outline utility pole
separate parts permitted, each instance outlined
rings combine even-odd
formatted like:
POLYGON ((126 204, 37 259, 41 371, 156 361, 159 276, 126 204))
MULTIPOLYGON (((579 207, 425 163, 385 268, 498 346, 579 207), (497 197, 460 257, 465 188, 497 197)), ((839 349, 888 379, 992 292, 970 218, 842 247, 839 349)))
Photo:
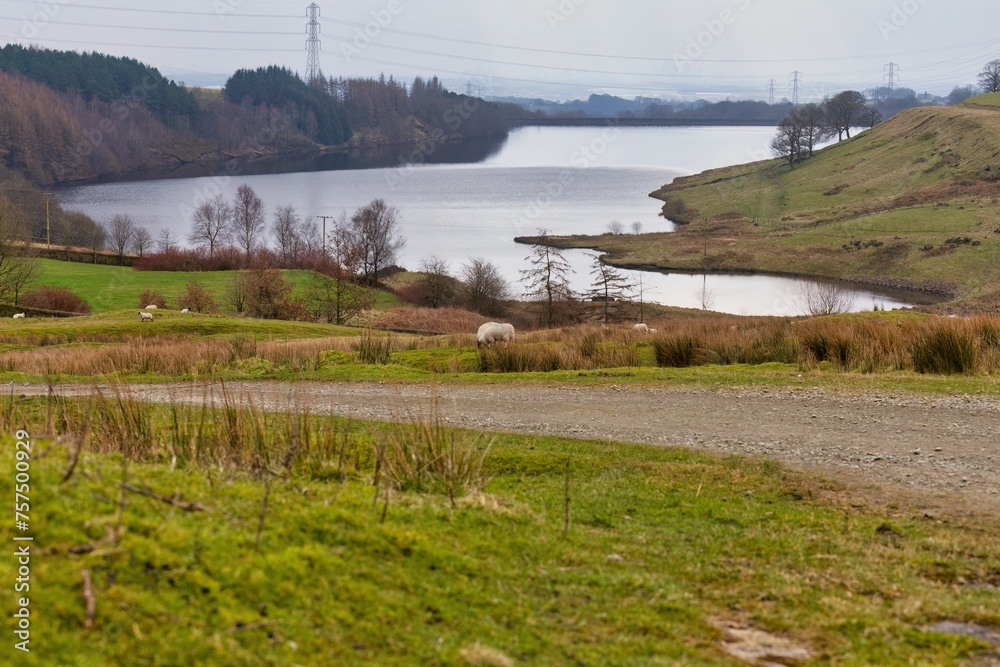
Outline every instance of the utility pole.
POLYGON ((798 71, 793 71, 790 75, 792 79, 792 102, 796 107, 799 103, 800 84, 802 73, 798 71))
POLYGON ((322 252, 324 256, 326 255, 327 229, 327 218, 332 219, 336 216, 321 215, 316 217, 323 219, 323 226, 322 237, 321 242, 322 252))
POLYGON ((319 38, 321 27, 319 22, 320 8, 314 1, 307 9, 309 20, 307 27, 308 39, 306 43, 307 53, 307 61, 306 82, 311 85, 320 77, 320 60, 321 42, 319 38))
POLYGON ((773 106, 775 102, 776 81, 773 78, 769 80, 768 89, 768 105, 773 106))
POLYGON ((888 70, 887 71, 883 78, 887 79, 890 96, 894 89, 897 76, 896 77, 899 67, 896 63, 890 62, 889 64, 885 65, 884 70, 888 70))
POLYGON ((46 200, 46 243, 47 247, 51 248, 50 209, 50 200, 51 192, 45 192, 46 200))

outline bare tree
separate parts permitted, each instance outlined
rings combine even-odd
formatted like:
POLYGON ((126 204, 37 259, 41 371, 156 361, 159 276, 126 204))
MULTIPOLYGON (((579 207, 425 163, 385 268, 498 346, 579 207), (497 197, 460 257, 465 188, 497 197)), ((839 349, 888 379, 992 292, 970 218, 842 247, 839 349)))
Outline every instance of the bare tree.
POLYGON ((364 280, 368 285, 376 285, 380 271, 395 261, 397 253, 405 243, 405 238, 399 233, 399 213, 397 208, 389 205, 382 199, 375 199, 366 206, 357 210, 351 218, 351 232, 357 245, 363 250, 362 269, 364 280))
POLYGON ((27 241, 27 224, 20 210, 0 194, 0 301, 11 301, 16 305, 26 285, 41 273, 40 263, 33 254, 27 241))
POLYGON ((88 247, 92 250, 93 263, 97 264, 97 252, 105 247, 108 237, 108 232, 102 224, 96 222, 86 228, 87 236, 86 241, 88 247))
POLYGON ((147 227, 136 225, 131 245, 131 249, 137 254, 140 259, 143 257, 144 252, 150 248, 152 244, 152 237, 151 233, 147 227))
POLYGON ((530 268, 521 271, 521 281, 525 286, 527 296, 540 302, 542 309, 541 321, 550 329, 557 318, 557 306, 562 303, 571 302, 575 296, 569 284, 569 275, 573 271, 569 263, 559 250, 550 245, 551 241, 547 229, 539 229, 537 240, 533 246, 532 254, 524 259, 529 262, 530 268))
POLYGON ((433 309, 448 305, 452 302, 455 292, 455 282, 448 270, 447 263, 441 259, 433 256, 421 262, 421 270, 424 275, 422 282, 425 304, 433 309))
POLYGON ((995 59, 988 62, 978 76, 978 82, 981 89, 987 93, 1000 92, 1000 59, 995 59))
POLYGON ((826 121, 824 108, 820 105, 815 103, 809 103, 800 106, 792 111, 792 119, 800 128, 803 149, 808 152, 808 158, 813 156, 815 146, 833 135, 832 131, 826 121))
POLYGON ((592 260, 592 267, 590 274, 595 277, 588 294, 591 300, 601 304, 603 322, 609 322, 614 304, 629 301, 636 286, 623 274, 617 269, 605 263, 601 255, 588 253, 592 260))
POLYGON ((258 244, 259 237, 265 228, 265 221, 264 206, 262 201, 248 184, 239 185, 232 207, 232 223, 233 233, 236 243, 244 250, 247 264, 249 264, 254 249, 258 244))
POLYGON ((949 105, 956 105, 960 104, 969 98, 978 95, 980 91, 976 86, 969 85, 967 86, 955 86, 947 97, 949 105))
POLYGON ((156 243, 159 252, 164 253, 172 252, 178 250, 178 240, 172 231, 168 228, 164 227, 159 232, 156 243))
POLYGON ((345 215, 340 221, 327 235, 327 252, 324 257, 327 261, 317 279, 307 292, 307 300, 314 316, 334 324, 345 324, 361 312, 372 307, 376 298, 376 291, 362 287, 357 283, 363 252, 355 243, 345 215))
POLYGON ((703 274, 703 284, 696 294, 699 300, 700 307, 704 310, 710 310, 714 304, 715 299, 715 295, 707 286, 707 274, 703 274))
POLYGON ((824 101, 825 117, 831 132, 838 133, 838 140, 843 138, 844 134, 850 139, 850 130, 857 125, 865 106, 865 99, 861 92, 850 90, 841 92, 835 96, 824 101))
POLYGON ((484 258, 470 258, 467 264, 462 266, 460 273, 464 288, 464 300, 468 308, 490 317, 498 317, 504 315, 507 309, 507 303, 512 297, 511 287, 503 277, 498 267, 484 258))
POLYGON ((801 160, 803 149, 803 129, 790 115, 779 123, 776 136, 771 140, 771 150, 775 157, 779 157, 787 161, 790 167, 794 169, 795 163, 801 160))
POLYGON ((871 129, 882 120, 882 114, 878 107, 874 105, 867 106, 861 115, 861 121, 871 129))
POLYGON ((108 227, 108 237, 110 244, 111 250, 117 255, 120 265, 124 265, 124 255, 130 248, 133 242, 135 231, 135 225, 131 218, 126 214, 118 214, 112 217, 108 227))
POLYGON ((226 244, 230 240, 232 211, 220 194, 202 203, 195 211, 192 228, 189 238, 191 243, 201 247, 207 247, 211 259, 214 255, 215 250, 226 244))
POLYGON ((613 235, 622 235, 625 230, 625 226, 621 221, 617 220, 612 220, 607 226, 607 232, 613 235))
POLYGON ((799 300, 802 306, 809 315, 816 316, 839 314, 850 312, 854 306, 856 298, 854 294, 843 285, 830 282, 818 283, 806 282, 799 289, 799 300))
POLYGON ((294 207, 289 205, 278 207, 275 212, 272 230, 283 265, 288 267, 296 265, 303 250, 303 242, 300 235, 302 222, 294 207))
POLYGON ((633 234, 638 235, 642 233, 643 227, 641 221, 634 221, 631 226, 631 230, 633 234))

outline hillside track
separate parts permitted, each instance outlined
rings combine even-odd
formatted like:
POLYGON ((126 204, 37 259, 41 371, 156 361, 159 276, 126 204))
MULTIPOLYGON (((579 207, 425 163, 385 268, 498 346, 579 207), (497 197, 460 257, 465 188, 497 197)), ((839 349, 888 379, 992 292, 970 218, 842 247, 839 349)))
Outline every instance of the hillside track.
MULTIPOLYGON (((835 484, 816 486, 849 502, 875 503, 931 516, 973 514, 1000 517, 1000 398, 906 393, 850 393, 812 388, 696 388, 673 386, 450 385, 323 382, 246 382, 225 384, 226 392, 269 410, 308 409, 311 413, 379 420, 409 419, 435 413, 449 425, 495 431, 641 443, 717 453, 768 457, 835 484)), ((219 401, 221 384, 133 385, 134 394, 146 401, 197 403, 219 401)), ((60 395, 92 394, 95 388, 58 386, 60 395)), ((15 386, 16 393, 44 395, 47 386, 15 386)))

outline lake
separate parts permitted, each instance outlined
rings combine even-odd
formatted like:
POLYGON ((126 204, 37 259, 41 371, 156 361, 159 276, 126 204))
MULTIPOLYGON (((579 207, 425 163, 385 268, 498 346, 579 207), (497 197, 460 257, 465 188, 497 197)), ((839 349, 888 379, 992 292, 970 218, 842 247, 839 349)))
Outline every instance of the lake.
MULTIPOLYGON (((240 184, 250 184, 271 212, 278 206, 293 205, 302 216, 340 216, 380 197, 400 209, 401 231, 407 240, 396 263, 415 271, 431 255, 446 261, 454 274, 469 257, 487 257, 515 287, 531 248, 512 242, 515 236, 533 235, 541 227, 555 234, 601 234, 614 219, 629 227, 637 221, 644 231, 673 231, 673 224, 659 216, 660 202, 647 195, 680 175, 767 158, 773 127, 680 127, 658 128, 571 127, 526 127, 512 131, 506 139, 488 138, 460 144, 430 145, 426 150, 398 147, 351 155, 334 155, 229 165, 213 173, 205 167, 191 167, 165 178, 103 183, 60 189, 55 196, 65 208, 82 211, 103 223, 123 212, 156 235, 163 227, 186 239, 194 207, 219 192, 230 199, 240 184)), ((703 287, 711 294, 713 310, 738 314, 795 315, 804 311, 800 294, 806 281, 772 276, 687 275, 641 272, 645 301, 698 308, 703 287)), ((909 297, 857 289, 854 309, 895 308, 910 305, 909 297)), ((584 291, 591 282, 588 254, 575 250, 564 253, 576 270, 573 287, 584 291)))

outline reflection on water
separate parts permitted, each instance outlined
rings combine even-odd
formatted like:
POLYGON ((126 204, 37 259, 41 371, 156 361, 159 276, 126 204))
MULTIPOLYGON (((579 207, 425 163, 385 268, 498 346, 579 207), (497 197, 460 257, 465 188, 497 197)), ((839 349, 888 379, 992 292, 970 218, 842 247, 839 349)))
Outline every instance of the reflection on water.
POLYGON ((109 177, 96 182, 107 183, 119 183, 167 179, 180 179, 219 176, 243 177, 294 173, 395 168, 410 164, 465 164, 485 162, 502 150, 509 136, 505 134, 438 143, 431 141, 423 144, 386 146, 347 151, 271 156, 248 160, 236 159, 222 163, 184 164, 172 169, 148 170, 117 177, 109 177))
MULTIPOLYGON (((67 209, 81 210, 102 222, 124 212, 157 236, 160 229, 170 229, 178 238, 187 238, 194 207, 217 192, 231 198, 240 184, 249 183, 272 212, 277 206, 292 205, 306 219, 349 213, 379 197, 400 209, 401 231, 407 241, 396 262, 414 270, 431 255, 446 261, 453 274, 470 258, 483 257, 496 264, 515 289, 531 249, 512 240, 544 228, 555 234, 601 234, 614 219, 628 228, 637 222, 645 232, 673 231, 673 225, 659 216, 660 203, 647 195, 677 177, 710 168, 760 159, 774 131, 769 128, 624 128, 610 135, 605 128, 525 128, 512 132, 508 140, 495 137, 439 145, 418 154, 421 163, 400 169, 413 147, 390 147, 355 155, 340 154, 250 162, 234 177, 216 169, 200 176, 176 170, 177 178, 98 184, 62 189, 56 195, 67 209)), ((712 309, 739 314, 801 314, 797 293, 807 281, 767 276, 698 276, 642 272, 646 300, 671 305, 700 308, 699 290, 704 286, 713 298, 712 309)), ((855 309, 866 310, 877 304, 892 308, 914 303, 910 297, 878 296, 863 290, 856 294, 855 309)), ((590 258, 582 251, 566 252, 575 269, 574 286, 582 292, 590 287, 590 258)))

